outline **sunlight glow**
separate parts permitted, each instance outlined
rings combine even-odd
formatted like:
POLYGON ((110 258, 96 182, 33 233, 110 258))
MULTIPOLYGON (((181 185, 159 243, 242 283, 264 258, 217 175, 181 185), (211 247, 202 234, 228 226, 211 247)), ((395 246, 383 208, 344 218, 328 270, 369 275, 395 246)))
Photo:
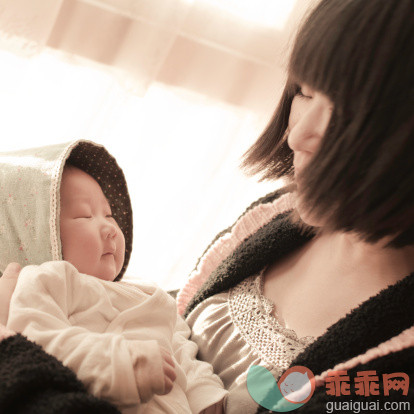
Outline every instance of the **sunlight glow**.
POLYGON ((296 0, 203 0, 208 4, 213 5, 237 17, 255 24, 276 28, 282 30, 289 16, 293 9, 296 0))
POLYGON ((31 156, 21 156, 17 157, 11 156, 7 156, 7 158, 3 158, 0 154, 0 162, 7 162, 7 164, 28 168, 32 167, 38 170, 43 170, 43 174, 50 174, 50 172, 54 163, 53 161, 41 160, 37 157, 31 156))
MULTIPOLYGON (((3 118, 0 124, 1 152, 30 148, 83 138, 103 144, 114 155, 125 172, 134 212, 134 249, 126 276, 132 279, 142 278, 154 281, 166 289, 174 289, 182 286, 200 254, 219 231, 229 226, 251 201, 275 189, 275 183, 256 183, 256 178, 246 178, 239 169, 240 157, 263 129, 268 119, 248 110, 223 104, 201 95, 155 83, 151 85, 144 97, 137 96, 125 89, 109 74, 96 68, 85 67, 60 60, 54 53, 45 52, 29 60, 0 51, 0 64, 4 75, 0 80, 0 110, 3 118)), ((13 160, 20 165, 29 165, 35 161, 28 156, 13 160)))

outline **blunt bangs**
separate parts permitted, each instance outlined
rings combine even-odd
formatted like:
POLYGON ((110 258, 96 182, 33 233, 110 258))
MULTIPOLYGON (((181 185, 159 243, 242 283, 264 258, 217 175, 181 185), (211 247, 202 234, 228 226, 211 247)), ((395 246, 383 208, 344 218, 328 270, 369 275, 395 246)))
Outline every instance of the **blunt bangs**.
POLYGON ((354 231, 365 241, 373 243, 387 236, 391 238, 388 247, 400 247, 414 243, 414 78, 414 26, 413 22, 414 4, 411 0, 322 0, 306 19, 296 37, 289 64, 289 81, 272 121, 259 139, 245 154, 244 165, 249 172, 262 174, 262 179, 273 179, 292 172, 292 151, 287 147, 286 134, 291 103, 297 86, 304 83, 328 96, 334 104, 331 120, 318 150, 303 172, 303 199, 310 212, 334 231, 354 231))

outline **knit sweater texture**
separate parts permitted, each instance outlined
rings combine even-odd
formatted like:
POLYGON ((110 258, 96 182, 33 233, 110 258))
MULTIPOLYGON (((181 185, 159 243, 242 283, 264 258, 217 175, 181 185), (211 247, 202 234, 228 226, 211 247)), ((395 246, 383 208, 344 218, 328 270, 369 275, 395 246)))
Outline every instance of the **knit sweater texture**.
POLYGON ((110 404, 94 397, 87 392, 84 386, 70 369, 64 366, 55 358, 45 353, 41 347, 29 341, 18 333, 0 341, 0 413, 7 414, 120 414, 118 410, 110 404))
MULTIPOLYGON (((403 395, 403 378, 397 378, 395 389, 391 389, 388 396, 384 393, 382 374, 406 373, 411 381, 414 375, 414 272, 393 285, 381 291, 358 306, 327 329, 327 331, 293 360, 290 367, 301 365, 310 369, 316 377, 316 386, 314 394, 308 402, 294 412, 319 413, 327 412, 327 403, 378 401, 378 413, 386 402, 409 402, 414 407, 414 387, 409 383, 408 395, 403 395), (330 371, 340 370, 345 370, 350 378, 350 394, 340 396, 328 395, 325 379, 330 371), (374 371, 379 378, 379 394, 370 396, 357 395, 354 380, 355 376, 362 371, 374 371)), ((178 294, 178 307, 186 315, 206 298, 229 289, 248 277, 300 247, 315 235, 310 230, 305 231, 291 220, 290 214, 294 204, 288 188, 284 188, 266 196, 251 205, 233 225, 219 234, 202 255, 188 281, 178 294)), ((267 412, 266 408, 260 407, 258 412, 267 412)), ((368 412, 376 412, 375 408, 368 412)))

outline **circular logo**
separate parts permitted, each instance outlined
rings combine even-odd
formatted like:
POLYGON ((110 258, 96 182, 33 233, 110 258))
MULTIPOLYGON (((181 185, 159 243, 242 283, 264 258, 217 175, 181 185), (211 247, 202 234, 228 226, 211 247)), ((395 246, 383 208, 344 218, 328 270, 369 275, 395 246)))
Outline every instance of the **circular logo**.
POLYGON ((315 390, 315 378, 311 370, 303 366, 295 366, 287 370, 280 378, 277 383, 272 373, 263 366, 255 365, 251 365, 248 371, 247 380, 247 386, 249 393, 254 400, 263 407, 275 412, 287 412, 295 410, 304 405, 312 396, 315 390))
POLYGON ((289 369, 280 377, 278 384, 280 391, 285 399, 290 402, 304 404, 312 397, 315 389, 315 378, 311 370, 303 366, 295 366, 289 369))

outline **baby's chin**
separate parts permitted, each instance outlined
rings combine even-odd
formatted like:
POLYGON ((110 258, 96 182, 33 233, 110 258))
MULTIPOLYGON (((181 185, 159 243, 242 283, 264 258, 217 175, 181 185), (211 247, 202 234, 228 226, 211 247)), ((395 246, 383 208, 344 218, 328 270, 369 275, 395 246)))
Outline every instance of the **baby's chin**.
POLYGON ((114 281, 117 276, 117 274, 112 272, 107 272, 109 273, 102 273, 95 275, 91 275, 98 278, 102 280, 110 281, 114 281))
POLYGON ((89 273, 90 275, 95 277, 101 279, 101 280, 112 281, 116 278, 119 273, 114 265, 106 265, 106 266, 101 264, 97 269, 95 269, 89 273))
POLYGON ((94 276, 103 280, 110 281, 112 281, 117 277, 118 273, 119 272, 114 271, 111 269, 106 269, 102 271, 95 275, 94 276))

